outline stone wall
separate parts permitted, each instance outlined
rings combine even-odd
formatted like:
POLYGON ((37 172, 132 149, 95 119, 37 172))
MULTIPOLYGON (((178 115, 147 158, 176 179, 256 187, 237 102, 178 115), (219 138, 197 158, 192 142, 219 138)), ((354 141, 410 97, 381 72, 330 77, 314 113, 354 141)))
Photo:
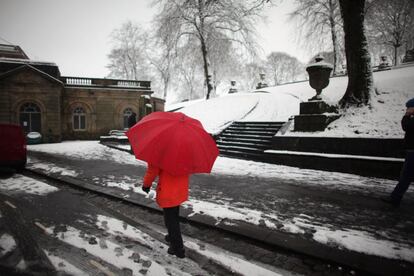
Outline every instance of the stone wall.
POLYGON ((165 104, 165 100, 159 98, 153 97, 151 97, 151 103, 153 107, 153 111, 164 111, 165 104))
POLYGON ((61 104, 63 88, 63 84, 57 80, 48 76, 29 67, 25 67, 9 75, 3 76, 0 80, 0 122, 20 124, 20 108, 27 103, 34 103, 40 108, 41 114, 41 131, 44 142, 56 142, 60 141, 62 136, 61 123, 61 104))
POLYGON ((63 104, 63 139, 97 139, 102 135, 107 135, 110 130, 117 129, 123 129, 123 113, 125 109, 129 108, 137 114, 141 114, 139 110, 141 95, 148 92, 128 90, 111 90, 103 88, 86 88, 66 87, 64 91, 63 104), (73 110, 78 106, 82 107, 86 112, 86 130, 74 130, 73 125, 73 110))

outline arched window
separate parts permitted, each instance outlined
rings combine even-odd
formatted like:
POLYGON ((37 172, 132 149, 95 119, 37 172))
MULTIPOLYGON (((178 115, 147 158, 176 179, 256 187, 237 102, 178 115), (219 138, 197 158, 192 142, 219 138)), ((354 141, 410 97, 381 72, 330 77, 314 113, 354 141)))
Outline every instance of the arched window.
POLYGON ((86 128, 86 114, 85 110, 81 107, 76 107, 73 111, 72 118, 73 116, 73 129, 76 130, 85 130, 86 128))
POLYGON ((29 102, 24 104, 20 107, 19 114, 19 118, 20 124, 23 128, 26 133, 31 132, 41 132, 41 111, 39 107, 34 103, 29 102))
POLYGON ((123 113, 123 127, 125 128, 129 128, 131 123, 131 119, 133 119, 129 117, 134 114, 133 110, 130 108, 126 108, 123 113))

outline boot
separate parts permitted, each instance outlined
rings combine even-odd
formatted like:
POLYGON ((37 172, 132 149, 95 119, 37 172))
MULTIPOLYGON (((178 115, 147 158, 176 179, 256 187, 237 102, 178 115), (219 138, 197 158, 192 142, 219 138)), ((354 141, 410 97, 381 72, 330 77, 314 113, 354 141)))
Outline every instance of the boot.
POLYGON ((394 207, 399 207, 401 201, 394 198, 390 196, 385 197, 381 198, 382 201, 392 205, 394 207))
POLYGON ((170 246, 167 251, 168 254, 173 255, 174 255, 179 258, 185 258, 185 252, 184 248, 178 249, 174 248, 170 246))

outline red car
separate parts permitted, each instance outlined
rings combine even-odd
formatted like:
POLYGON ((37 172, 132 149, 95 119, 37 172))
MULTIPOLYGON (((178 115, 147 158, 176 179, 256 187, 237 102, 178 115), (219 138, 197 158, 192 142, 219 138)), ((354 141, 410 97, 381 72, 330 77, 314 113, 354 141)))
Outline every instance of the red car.
POLYGON ((27 161, 27 153, 26 140, 25 135, 21 126, 12 124, 8 124, 0 123, 0 167, 12 167, 18 170, 24 169, 27 161))

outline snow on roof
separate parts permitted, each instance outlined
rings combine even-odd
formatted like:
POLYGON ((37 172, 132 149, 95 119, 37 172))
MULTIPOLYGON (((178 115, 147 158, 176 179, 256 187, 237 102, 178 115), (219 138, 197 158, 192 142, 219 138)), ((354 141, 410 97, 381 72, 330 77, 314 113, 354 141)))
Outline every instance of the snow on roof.
POLYGON ((52 62, 44 61, 32 60, 26 59, 10 58, 0 57, 0 62, 16 63, 21 64, 41 65, 56 66, 57 66, 56 63, 52 62))

